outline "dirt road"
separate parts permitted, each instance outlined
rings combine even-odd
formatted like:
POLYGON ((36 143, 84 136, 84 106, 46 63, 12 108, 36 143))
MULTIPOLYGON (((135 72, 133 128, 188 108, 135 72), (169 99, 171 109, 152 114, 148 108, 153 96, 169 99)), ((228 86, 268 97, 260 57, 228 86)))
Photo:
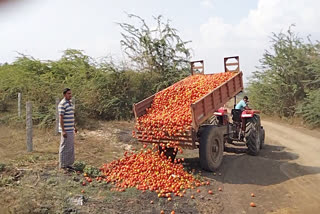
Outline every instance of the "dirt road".
POLYGON ((217 179, 217 185, 223 186, 223 191, 220 198, 223 203, 223 209, 222 213, 320 213, 320 133, 316 131, 312 131, 272 122, 273 121, 263 121, 262 124, 266 131, 266 144, 264 148, 258 156, 250 156, 244 153, 244 148, 229 148, 230 151, 237 153, 226 153, 224 157, 223 163, 219 171, 222 175, 213 177, 211 172, 203 175, 217 179), (249 206, 250 202, 254 202, 257 206, 253 208, 249 206), (251 197, 250 193, 254 193, 256 197, 251 197))

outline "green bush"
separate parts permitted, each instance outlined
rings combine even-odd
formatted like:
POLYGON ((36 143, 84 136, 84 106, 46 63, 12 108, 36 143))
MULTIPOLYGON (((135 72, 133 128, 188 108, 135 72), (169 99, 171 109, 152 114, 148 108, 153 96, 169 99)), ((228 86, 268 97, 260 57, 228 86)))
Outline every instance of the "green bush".
POLYGON ((292 117, 301 115, 305 122, 313 126, 318 125, 320 122, 318 114, 319 110, 319 96, 318 94, 320 86, 320 43, 305 42, 289 29, 286 33, 273 34, 272 41, 271 50, 264 53, 259 70, 255 72, 250 81, 248 89, 252 105, 266 114, 277 115, 281 117, 292 117))
POLYGON ((133 118, 132 104, 137 102, 170 85, 187 75, 190 50, 184 46, 188 43, 181 40, 176 30, 170 27, 170 22, 162 23, 161 15, 154 20, 158 26, 155 30, 151 30, 140 17, 129 15, 130 18, 136 17, 143 24, 137 27, 129 24, 121 23, 123 31, 121 43, 131 61, 129 67, 116 66, 111 60, 104 59, 98 62, 81 51, 72 49, 65 50, 63 55, 58 61, 41 61, 29 56, 21 55, 11 64, 6 63, 0 66, 0 111, 8 111, 9 107, 9 101, 16 100, 17 93, 22 93, 22 108, 27 100, 33 102, 33 120, 35 124, 41 127, 53 126, 55 119, 55 99, 63 99, 62 90, 66 87, 70 88, 76 101, 76 123, 80 125, 85 124, 88 118, 110 120, 125 120, 133 118), (135 38, 142 41, 134 44, 135 48, 128 46, 131 32, 134 27, 136 33, 135 38), (161 37, 158 36, 161 30, 161 37), (138 64, 143 66, 134 66, 138 64))
POLYGON ((299 113, 302 115, 303 119, 313 127, 320 127, 320 89, 316 90, 314 90, 307 94, 307 96, 304 102, 300 108, 300 109, 299 113))

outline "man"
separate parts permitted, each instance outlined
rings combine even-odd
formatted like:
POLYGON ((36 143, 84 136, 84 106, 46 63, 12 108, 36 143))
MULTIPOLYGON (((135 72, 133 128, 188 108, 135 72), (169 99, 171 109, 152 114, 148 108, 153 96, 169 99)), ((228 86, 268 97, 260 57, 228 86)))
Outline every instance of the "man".
POLYGON ((248 102, 248 97, 246 96, 244 96, 243 100, 242 100, 235 106, 235 110, 236 109, 243 111, 244 109, 247 110, 249 109, 248 104, 249 100, 248 102))
POLYGON ((72 96, 71 89, 67 88, 66 87, 63 91, 64 99, 62 99, 58 106, 59 112, 59 131, 61 134, 61 138, 59 150, 59 168, 63 169, 67 171, 73 169, 72 165, 74 162, 74 131, 76 134, 77 130, 75 127, 74 114, 74 107, 71 100, 72 96))

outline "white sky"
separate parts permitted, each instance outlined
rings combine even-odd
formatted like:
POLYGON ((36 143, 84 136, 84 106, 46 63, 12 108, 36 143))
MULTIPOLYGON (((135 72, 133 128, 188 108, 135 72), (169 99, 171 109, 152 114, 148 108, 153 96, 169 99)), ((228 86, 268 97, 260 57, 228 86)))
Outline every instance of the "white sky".
POLYGON ((223 72, 223 57, 236 55, 240 56, 241 69, 247 78, 259 63, 263 53, 269 46, 270 37, 272 32, 286 31, 291 24, 296 24, 294 31, 304 38, 311 33, 313 40, 320 40, 320 0, 230 0, 226 1, 210 0, 119 0, 115 1, 105 0, 22 0, 0 5, 0 63, 11 62, 18 56, 17 52, 21 52, 42 60, 59 58, 64 50, 68 48, 80 49, 92 57, 112 56, 119 61, 123 58, 120 46, 120 27, 115 23, 129 21, 124 12, 133 13, 144 18, 152 25, 152 16, 163 15, 172 21, 172 26, 178 29, 183 40, 193 40, 189 46, 193 49, 193 60, 204 59, 206 73, 223 72))

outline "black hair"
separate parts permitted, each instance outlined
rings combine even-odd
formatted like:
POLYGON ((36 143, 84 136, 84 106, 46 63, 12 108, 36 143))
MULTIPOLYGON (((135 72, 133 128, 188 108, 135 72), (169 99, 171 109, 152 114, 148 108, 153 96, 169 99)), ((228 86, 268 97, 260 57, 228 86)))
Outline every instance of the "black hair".
POLYGON ((243 100, 244 99, 248 100, 248 97, 247 96, 244 96, 243 100))
POLYGON ((71 91, 71 89, 67 88, 66 87, 63 91, 64 96, 68 91, 71 91))

